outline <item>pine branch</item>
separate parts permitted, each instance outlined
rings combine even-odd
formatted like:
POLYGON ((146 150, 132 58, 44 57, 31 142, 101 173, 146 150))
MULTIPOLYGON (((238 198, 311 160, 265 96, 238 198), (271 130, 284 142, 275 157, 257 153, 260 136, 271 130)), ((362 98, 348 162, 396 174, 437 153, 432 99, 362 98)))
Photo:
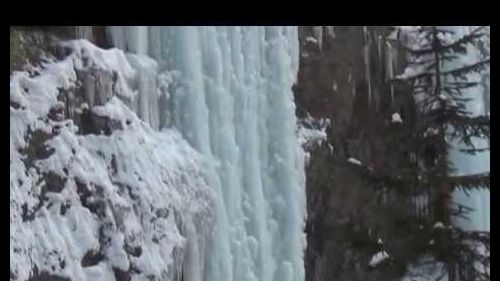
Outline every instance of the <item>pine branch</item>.
MULTIPOLYGON (((418 49, 414 49, 405 46, 404 49, 417 57, 428 55, 435 53, 448 53, 453 52, 458 53, 462 53, 462 54, 466 52, 466 47, 465 45, 469 43, 473 43, 477 40, 484 36, 485 34, 478 32, 485 27, 484 26, 478 28, 471 32, 465 35, 451 43, 445 44, 441 44, 431 47, 418 49)), ((447 33, 443 30, 435 29, 434 30, 424 31, 430 33, 434 32, 447 33)))
POLYGON ((465 78, 464 75, 471 72, 479 72, 485 69, 486 67, 490 62, 490 58, 486 58, 488 59, 485 59, 469 65, 465 65, 458 68, 446 71, 444 71, 440 74, 445 75, 451 75, 455 77, 465 78))
POLYGON ((442 59, 441 57, 441 61, 452 61, 459 58, 459 56, 455 55, 449 55, 443 54, 442 59))
POLYGON ((412 81, 420 79, 427 78, 435 76, 435 73, 431 72, 420 72, 422 73, 418 73, 411 76, 409 76, 402 78, 397 76, 391 80, 394 81, 407 80, 412 81))
MULTIPOLYGON (((461 204, 456 204, 458 208, 456 209, 450 209, 450 213, 452 216, 459 217, 465 219, 467 219, 466 215, 473 211, 474 211, 474 209, 468 206, 461 204)), ((467 193, 467 190, 465 190, 463 191, 467 193)))
POLYGON ((470 175, 449 177, 450 185, 455 189, 490 189, 490 172, 486 173, 483 173, 470 175))
POLYGON ((435 28, 438 32, 443 33, 455 34, 457 32, 447 29, 440 29, 439 27, 435 27, 435 28))
MULTIPOLYGON (((441 76, 452 75, 455 79, 458 78, 466 80, 465 75, 471 72, 479 72, 483 71, 490 62, 490 58, 488 58, 483 60, 469 65, 465 65, 454 69, 440 72, 441 76)), ((403 80, 408 80, 412 81, 429 77, 435 77, 438 73, 433 71, 428 72, 427 71, 419 73, 403 78, 395 77, 392 81, 403 80)), ((437 66, 437 64, 433 64, 433 66, 437 66)), ((464 82, 462 81, 454 81, 457 82, 464 82)))
POLYGON ((472 142, 472 137, 483 138, 490 138, 490 121, 489 117, 485 116, 472 117, 460 116, 448 116, 445 120, 452 126, 450 136, 453 139, 459 139, 468 146, 472 148, 476 148, 475 147, 472 142))
POLYGON ((490 150, 490 148, 470 148, 468 149, 459 149, 459 151, 470 155, 476 155, 474 154, 478 153, 490 150))
POLYGON ((463 45, 474 41, 486 35, 485 34, 480 32, 483 29, 487 27, 485 26, 481 26, 465 35, 453 42, 449 44, 445 45, 442 46, 443 49, 452 48, 456 46, 463 45))
POLYGON ((474 87, 479 85, 480 83, 481 82, 473 81, 455 81, 453 82, 448 82, 445 84, 449 87, 454 87, 462 89, 474 87))
POLYGON ((448 128, 446 135, 453 139, 457 139, 466 145, 470 148, 475 149, 472 139, 475 138, 489 139, 490 135, 490 118, 487 116, 478 116, 474 117, 466 116, 471 114, 457 107, 447 106, 445 104, 438 108, 430 110, 426 114, 425 120, 420 127, 421 128, 418 132, 419 136, 423 132, 430 130, 439 131, 443 131, 443 128, 448 128))

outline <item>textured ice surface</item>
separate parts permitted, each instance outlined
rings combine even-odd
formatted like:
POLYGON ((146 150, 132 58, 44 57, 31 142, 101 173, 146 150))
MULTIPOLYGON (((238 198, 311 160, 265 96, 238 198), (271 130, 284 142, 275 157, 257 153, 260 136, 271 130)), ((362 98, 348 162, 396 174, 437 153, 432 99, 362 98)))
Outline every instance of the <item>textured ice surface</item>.
MULTIPOLYGON (((215 191, 217 198, 215 210, 215 230, 209 238, 211 242, 205 250, 193 244, 185 263, 185 280, 231 281, 236 280, 292 280, 304 280, 303 251, 306 239, 303 232, 305 209, 304 155, 298 139, 292 88, 298 69, 298 35, 295 27, 113 27, 107 30, 115 46, 140 54, 147 54, 155 59, 168 71, 176 71, 176 87, 169 92, 169 97, 163 108, 168 108, 169 120, 205 158, 204 166, 208 185, 215 191)), ((193 229, 187 239, 190 246, 190 235, 199 236, 200 229, 193 229)))

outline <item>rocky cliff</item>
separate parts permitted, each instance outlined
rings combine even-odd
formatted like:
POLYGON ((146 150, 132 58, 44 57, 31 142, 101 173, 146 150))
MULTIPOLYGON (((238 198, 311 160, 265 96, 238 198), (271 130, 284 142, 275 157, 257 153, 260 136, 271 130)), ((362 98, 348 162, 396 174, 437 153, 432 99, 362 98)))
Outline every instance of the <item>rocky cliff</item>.
POLYGON ((304 27, 300 29, 301 54, 298 81, 294 89, 298 116, 304 118, 309 115, 317 119, 330 119, 330 125, 327 129, 327 142, 310 150, 311 156, 307 171, 307 226, 306 275, 308 281, 339 280, 397 280, 405 272, 407 263, 411 258, 411 246, 407 245, 405 232, 413 231, 406 224, 409 207, 408 196, 381 190, 364 173, 383 175, 411 165, 409 151, 397 151, 398 140, 404 139, 411 130, 414 117, 413 103, 405 86, 392 84, 391 79, 405 68, 405 57, 396 40, 397 34, 389 27, 340 27, 304 27), (386 261, 375 267, 372 263, 380 252, 386 261))
MULTIPOLYGON (((181 280, 183 257, 190 246, 186 241, 187 234, 196 225, 205 224, 204 230, 210 230, 213 194, 205 182, 200 169, 200 156, 182 137, 177 130, 154 131, 123 103, 120 97, 129 96, 139 90, 134 80, 139 73, 127 60, 124 53, 117 49, 103 50, 82 39, 61 44, 60 40, 74 38, 69 29, 13 28, 11 32, 10 127, 10 280, 181 280)), ((143 63, 149 63, 152 59, 135 57, 143 63)))

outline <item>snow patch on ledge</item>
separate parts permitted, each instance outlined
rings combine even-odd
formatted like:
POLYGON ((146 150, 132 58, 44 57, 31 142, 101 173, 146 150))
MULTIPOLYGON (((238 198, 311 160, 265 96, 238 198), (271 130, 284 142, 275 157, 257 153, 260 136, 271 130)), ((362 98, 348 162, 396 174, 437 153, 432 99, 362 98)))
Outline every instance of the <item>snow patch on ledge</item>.
POLYGON ((381 251, 373 255, 369 263, 369 264, 371 267, 375 267, 379 265, 381 263, 386 260, 390 257, 387 253, 386 251, 381 251))
POLYGON ((444 229, 445 227, 443 223, 441 222, 436 222, 433 227, 435 229, 444 229))
POLYGON ((361 166, 362 164, 363 163, 359 160, 355 158, 351 158, 353 157, 350 158, 346 161, 352 164, 361 166))
POLYGON ((307 149, 314 145, 321 146, 323 142, 327 140, 327 135, 326 130, 330 125, 330 119, 324 118, 316 119, 309 115, 305 118, 299 120, 298 125, 298 136, 300 144, 307 149))
POLYGON ((308 36, 306 39, 307 42, 311 42, 315 44, 318 44, 318 40, 315 38, 311 36, 308 36))
POLYGON ((392 123, 402 123, 403 121, 399 113, 395 112, 396 113, 393 113, 391 117, 392 121, 392 123))

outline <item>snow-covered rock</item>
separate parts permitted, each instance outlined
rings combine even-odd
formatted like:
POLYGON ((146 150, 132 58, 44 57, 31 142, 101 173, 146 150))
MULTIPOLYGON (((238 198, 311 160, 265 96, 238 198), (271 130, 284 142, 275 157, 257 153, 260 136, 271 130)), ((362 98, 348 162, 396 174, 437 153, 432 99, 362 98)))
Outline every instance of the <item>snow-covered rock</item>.
POLYGON ((375 267, 386 260, 390 257, 387 253, 386 251, 380 251, 373 255, 369 263, 369 264, 371 267, 375 267))
POLYGON ((362 162, 359 160, 355 158, 351 158, 353 157, 350 158, 346 161, 348 162, 355 165, 362 165, 362 162))
POLYGON ((300 120, 298 126, 298 133, 299 143, 307 149, 314 145, 321 146, 323 142, 327 140, 327 134, 326 130, 330 124, 330 120, 325 118, 316 119, 309 115, 308 116, 300 120))
MULTIPOLYGON (((10 108, 10 262, 11 280, 26 280, 34 276, 57 276, 71 280, 113 280, 125 274, 135 280, 175 280, 189 242, 186 238, 186 227, 210 229, 214 195, 205 182, 200 166, 203 158, 173 129, 155 131, 138 117, 118 96, 132 93, 127 81, 137 74, 123 53, 117 49, 101 50, 82 39, 65 44, 74 51, 66 59, 46 63, 40 75, 33 77, 24 72, 14 72, 10 81, 10 98, 19 106, 10 108), (81 73, 90 68, 115 77, 112 87, 102 87, 102 94, 107 98, 93 103, 85 103, 83 96, 74 109, 91 111, 96 116, 117 122, 121 126, 110 128, 109 134, 90 133, 82 135, 74 120, 68 119, 67 113, 51 114, 61 108, 69 110, 73 105, 59 101, 71 94, 77 96, 89 89, 79 90, 81 73)), ((203 246, 203 237, 199 237, 198 245, 203 246)), ((100 76, 93 76, 99 82, 100 76)))
POLYGON ((392 123, 402 123, 403 121, 399 113, 395 112, 396 113, 393 113, 391 117, 392 119, 392 123))
POLYGON ((443 223, 441 222, 436 222, 433 227, 433 228, 438 229, 444 229, 445 227, 443 223))
POLYGON ((315 38, 311 36, 310 36, 306 38, 306 41, 309 42, 316 44, 318 44, 318 40, 315 38))

